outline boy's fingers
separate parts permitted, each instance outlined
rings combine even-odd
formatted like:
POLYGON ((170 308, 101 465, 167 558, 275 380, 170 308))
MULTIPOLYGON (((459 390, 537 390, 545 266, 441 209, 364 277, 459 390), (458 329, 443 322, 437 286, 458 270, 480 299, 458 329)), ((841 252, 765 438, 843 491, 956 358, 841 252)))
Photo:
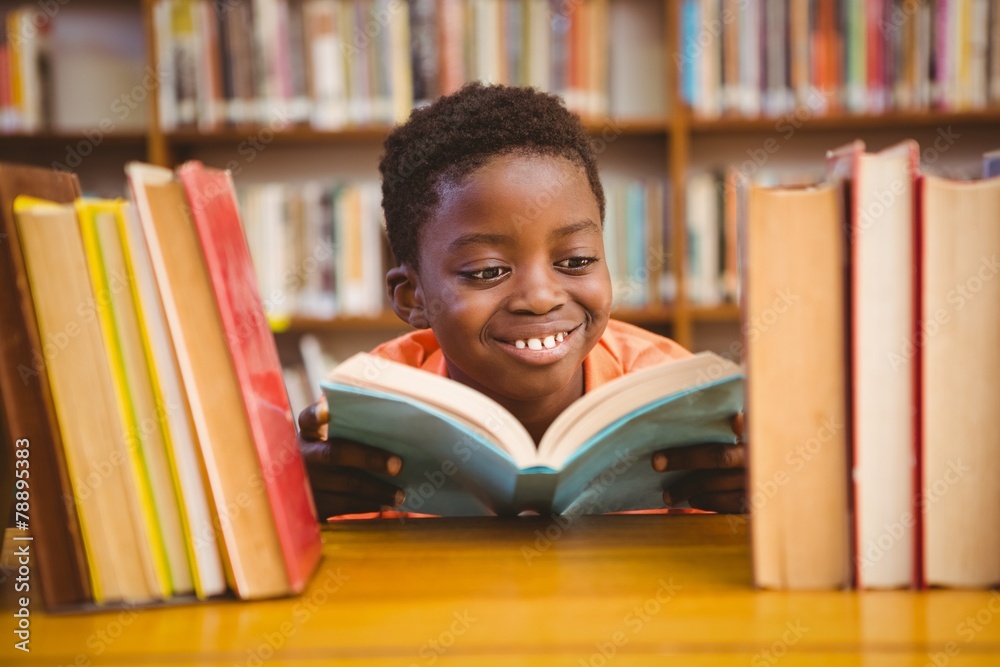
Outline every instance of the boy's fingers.
POLYGON ((402 504, 405 499, 405 493, 393 485, 359 471, 344 468, 340 469, 328 469, 314 467, 308 470, 311 485, 314 490, 323 493, 349 496, 380 506, 387 506, 394 507, 402 504))
POLYGON ((389 453, 377 448, 341 439, 335 439, 330 441, 316 442, 304 442, 301 446, 302 453, 307 463, 320 466, 353 468, 395 476, 401 470, 403 462, 400 457, 389 453))
POLYGON ((327 431, 327 425, 329 418, 328 406, 325 397, 321 397, 318 401, 304 409, 299 415, 298 421, 301 435, 303 439, 310 440, 325 440, 327 431))
POLYGON ((654 469, 660 472, 695 469, 733 469, 744 468, 746 463, 746 448, 744 443, 733 444, 725 443, 723 444, 710 444, 671 449, 659 452, 653 455, 651 463, 654 469))
POLYGON ((744 493, 746 485, 745 470, 701 470, 679 480, 663 493, 665 504, 677 504, 707 494, 735 492, 744 493))
POLYGON ((742 441, 744 437, 744 414, 741 412, 733 416, 731 421, 732 429, 738 440, 742 441))

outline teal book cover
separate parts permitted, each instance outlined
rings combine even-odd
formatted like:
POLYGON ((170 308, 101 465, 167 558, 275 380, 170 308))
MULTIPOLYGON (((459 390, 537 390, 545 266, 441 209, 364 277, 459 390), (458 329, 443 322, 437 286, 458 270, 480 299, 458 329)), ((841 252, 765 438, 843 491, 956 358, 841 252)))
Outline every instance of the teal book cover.
POLYGON ((385 479, 406 491, 403 510, 449 516, 512 515, 527 511, 569 514, 590 514, 663 507, 662 492, 686 472, 658 473, 650 466, 653 452, 696 444, 735 442, 730 419, 743 408, 743 374, 740 367, 709 352, 692 358, 626 375, 580 398, 555 421, 537 446, 511 414, 486 396, 451 380, 379 358, 374 366, 370 355, 359 355, 345 362, 322 387, 330 407, 329 438, 343 438, 386 449, 400 456, 404 463, 399 476, 385 479), (367 357, 367 367, 358 358, 367 357))

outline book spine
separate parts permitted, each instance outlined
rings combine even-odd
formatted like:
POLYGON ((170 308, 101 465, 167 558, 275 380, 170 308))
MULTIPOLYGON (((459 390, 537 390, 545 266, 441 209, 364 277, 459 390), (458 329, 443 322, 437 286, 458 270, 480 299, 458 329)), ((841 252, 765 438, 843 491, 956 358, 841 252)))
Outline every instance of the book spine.
MULTIPOLYGON (((46 355, 33 300, 29 288, 30 282, 18 230, 10 212, 0 216, 0 308, 4 315, 0 320, 0 408, 7 430, 0 429, 6 449, 0 457, 8 457, 11 473, 18 479, 26 479, 35 499, 30 507, 39 586, 42 601, 47 609, 89 601, 92 595, 90 576, 85 554, 77 503, 73 502, 70 477, 47 370, 51 357, 46 355), (16 449, 25 447, 30 451, 29 456, 34 459, 29 472, 18 472, 16 449)), ((79 193, 75 175, 31 169, 23 173, 7 165, 0 165, 0 198, 6 211, 12 211, 12 197, 18 194, 28 194, 68 204, 79 193)), ((4 58, 0 56, 0 72, 4 71, 4 58)))
POLYGON ((410 20, 411 53, 413 77, 412 81, 414 105, 420 107, 428 104, 438 97, 439 56, 438 52, 439 44, 436 30, 438 9, 436 0, 414 0, 410 8, 409 16, 410 20))
MULTIPOLYGON (((915 184, 913 205, 914 209, 914 244, 913 248, 914 272, 913 290, 914 312, 911 334, 913 340, 917 340, 924 317, 923 295, 924 291, 924 240, 925 236, 923 208, 923 178, 918 174, 915 184)), ((923 421, 925 393, 923 384, 924 370, 924 358, 923 345, 917 350, 912 368, 913 404, 915 408, 912 414, 914 463, 913 468, 913 489, 922 489, 924 464, 923 445, 923 421)), ((912 497, 912 513, 916 518, 913 534, 913 548, 914 558, 912 587, 917 590, 923 590, 927 587, 924 564, 925 549, 924 544, 925 516, 920 501, 921 495, 915 493, 912 497)))
POLYGON ((217 44, 219 65, 221 101, 221 121, 228 124, 234 123, 233 115, 231 109, 236 99, 235 78, 234 46, 228 23, 233 18, 234 12, 230 9, 223 11, 214 10, 209 12, 209 19, 214 21, 214 31, 217 37, 217 44))
POLYGON ((157 513, 157 504, 150 481, 150 472, 144 454, 144 443, 139 428, 123 356, 123 344, 111 303, 111 287, 105 274, 103 254, 93 206, 78 200, 76 207, 101 332, 103 336, 107 361, 117 403, 117 424, 126 441, 131 481, 139 502, 140 514, 135 523, 142 549, 150 555, 142 561, 151 565, 151 570, 147 572, 148 581, 157 597, 170 597, 173 593, 168 556, 157 513))
POLYGON ((700 6, 698 0, 684 0, 681 9, 681 38, 682 48, 681 95, 689 108, 696 109, 699 102, 698 97, 698 72, 702 59, 698 53, 697 42, 699 27, 700 6))

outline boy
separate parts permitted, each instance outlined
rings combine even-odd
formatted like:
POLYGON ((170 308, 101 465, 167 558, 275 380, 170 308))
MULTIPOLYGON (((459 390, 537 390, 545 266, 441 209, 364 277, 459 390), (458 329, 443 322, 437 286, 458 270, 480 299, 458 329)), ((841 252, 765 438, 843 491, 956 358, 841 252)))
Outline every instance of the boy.
MULTIPOLYGON (((602 234, 605 202, 594 155, 582 124, 556 97, 528 89, 472 84, 414 113, 388 136, 380 166, 387 235, 399 266, 387 272, 387 288, 394 312, 418 330, 374 349, 372 353, 457 380, 497 400, 523 423, 536 442, 556 417, 586 391, 623 374, 690 355, 673 341, 610 318, 611 283, 605 260, 602 234)), ((352 442, 320 440, 328 415, 322 400, 300 414, 304 453, 321 516, 372 511, 402 503, 402 491, 367 472, 397 474, 404 462, 380 450, 352 442)), ((651 463, 657 471, 698 469, 663 495, 666 505, 687 501, 694 507, 731 513, 743 510, 745 449, 741 443, 688 448, 655 455, 651 463)))

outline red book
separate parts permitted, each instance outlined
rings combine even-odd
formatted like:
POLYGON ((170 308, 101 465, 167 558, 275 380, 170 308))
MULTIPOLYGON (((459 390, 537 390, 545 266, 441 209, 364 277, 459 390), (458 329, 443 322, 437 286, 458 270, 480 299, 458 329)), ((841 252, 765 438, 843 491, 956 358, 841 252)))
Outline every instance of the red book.
POLYGON ((228 172, 208 168, 194 160, 183 165, 177 172, 187 194, 193 221, 202 245, 206 265, 212 284, 259 458, 287 571, 290 589, 301 591, 319 560, 321 548, 318 523, 286 391, 276 345, 268 325, 238 210, 233 184, 228 172))

